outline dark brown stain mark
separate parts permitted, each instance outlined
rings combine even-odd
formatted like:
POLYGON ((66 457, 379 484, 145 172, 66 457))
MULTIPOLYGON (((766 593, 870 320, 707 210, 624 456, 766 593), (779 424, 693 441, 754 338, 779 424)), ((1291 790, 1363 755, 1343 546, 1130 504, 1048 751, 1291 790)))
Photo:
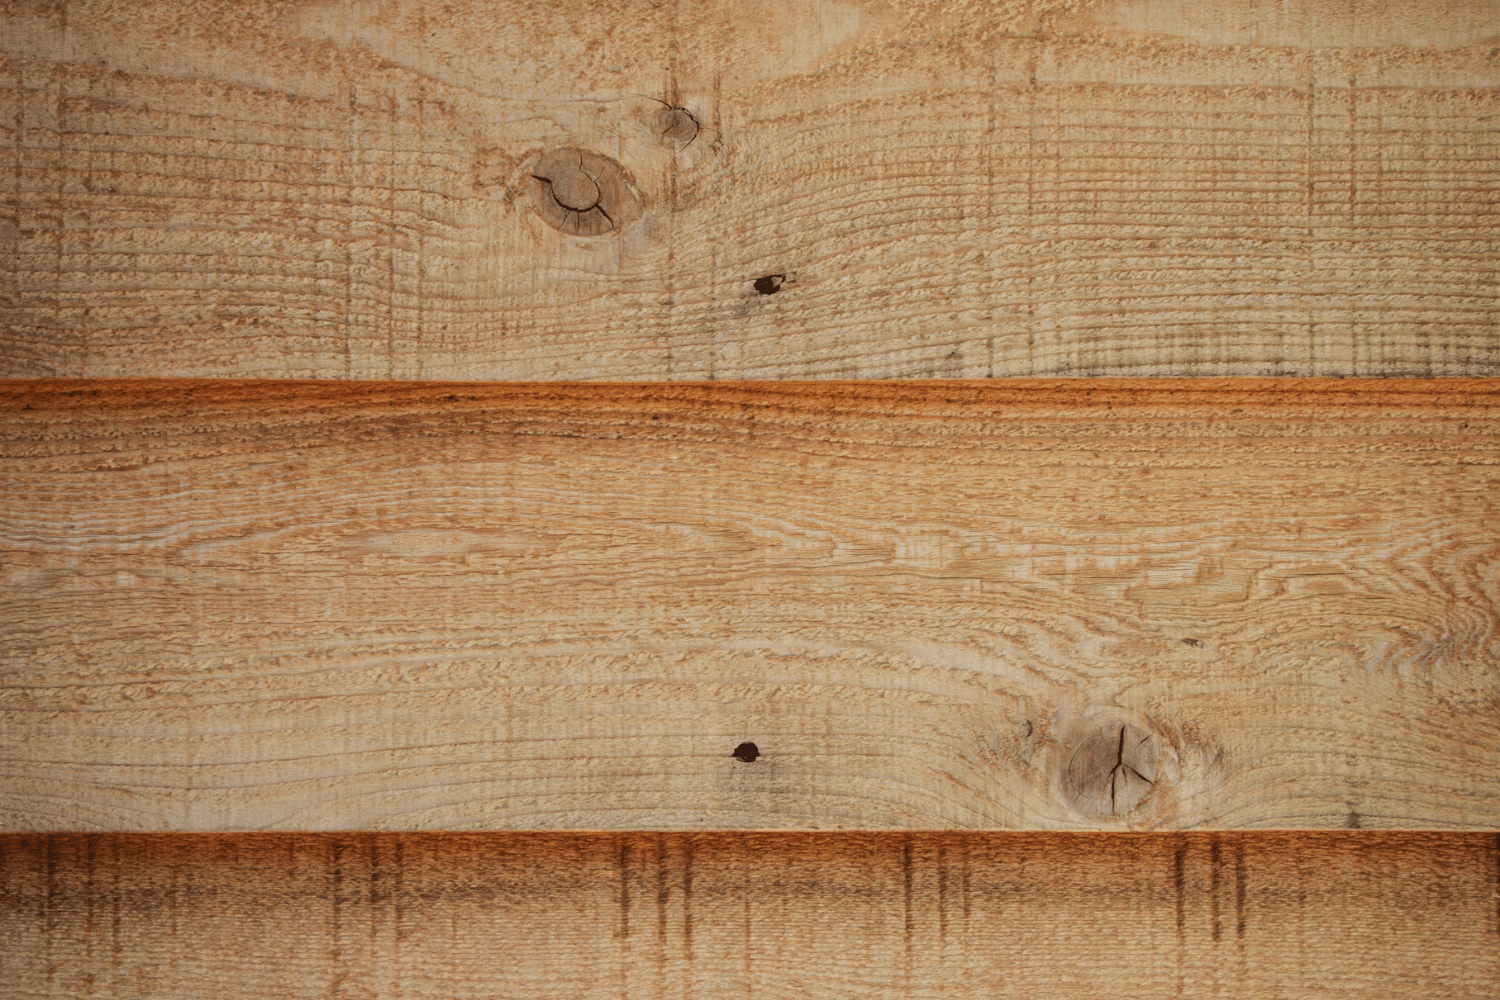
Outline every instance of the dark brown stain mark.
POLYGON ((368 936, 371 956, 380 954, 379 932, 380 912, 388 898, 388 893, 382 891, 381 883, 385 876, 385 868, 381 856, 381 840, 373 834, 365 834, 363 846, 368 860, 367 867, 367 888, 368 936))
POLYGON ((97 935, 95 907, 98 894, 96 882, 100 835, 93 834, 84 836, 84 924, 86 957, 92 959, 92 945, 97 935))
POLYGON ((1351 808, 1344 820, 1343 825, 1345 829, 1356 830, 1362 829, 1362 818, 1359 813, 1351 808))
POLYGON ((1175 994, 1179 998, 1184 996, 1186 979, 1184 967, 1186 956, 1186 932, 1185 928, 1186 890, 1186 859, 1188 848, 1188 842, 1184 837, 1174 853, 1174 871, 1173 875, 1175 906, 1175 926, 1177 947, 1175 954, 1176 973, 1175 994))
POLYGON ((111 968, 115 973, 123 967, 123 947, 121 934, 123 929, 121 880, 122 870, 120 851, 122 835, 116 834, 111 837, 111 924, 110 928, 111 942, 111 968))
POLYGON ((732 753, 732 756, 743 762, 752 763, 756 761, 761 754, 756 744, 752 742, 745 742, 738 745, 732 753))
POLYGON ((770 295, 779 292, 785 282, 786 277, 784 273, 766 275, 755 280, 753 286, 755 291, 762 295, 770 295))
POLYGON ((962 880, 961 885, 963 911, 966 933, 971 919, 971 884, 972 870, 969 839, 965 838, 961 843, 962 870, 961 875, 962 880))
POLYGON ((1246 902, 1247 872, 1245 864, 1245 846, 1243 840, 1236 842, 1235 853, 1235 876, 1236 936, 1241 951, 1243 951, 1247 926, 1246 915, 1246 902))
POLYGON ((694 962, 693 939, 693 877, 694 855, 694 838, 688 837, 683 840, 682 848, 683 860, 682 890, 683 894, 683 937, 685 958, 688 963, 694 962))
POLYGON ((939 938, 941 942, 946 942, 948 925, 947 903, 948 891, 948 846, 946 841, 939 843, 938 850, 937 876, 938 904, 939 938))
POLYGON ((1176 932, 1179 951, 1185 946, 1185 922, 1186 866, 1187 844, 1183 843, 1176 850, 1174 856, 1174 879, 1176 932))
POLYGON ((914 878, 913 863, 913 838, 908 834, 903 841, 902 854, 903 875, 904 949, 905 960, 904 965, 905 974, 909 982, 912 970, 914 951, 914 936, 913 885, 914 878))
POLYGON ((389 967, 394 971, 390 989, 393 996, 402 996, 401 980, 397 971, 403 967, 400 958, 400 951, 407 934, 405 904, 406 882, 406 834, 399 834, 394 836, 394 869, 391 893, 392 909, 392 939, 389 967))
POLYGON ((1180 643, 1196 648, 1201 648, 1205 645, 1202 640, 1195 638, 1182 638, 1180 643))
POLYGON ((344 919, 343 907, 345 902, 345 875, 344 855, 350 845, 339 839, 329 840, 326 858, 330 882, 328 927, 329 939, 329 956, 332 976, 327 991, 329 997, 336 998, 342 995, 349 971, 344 966, 344 956, 342 946, 342 935, 344 919))
POLYGON ((1222 934, 1219 897, 1222 866, 1222 845, 1217 835, 1211 843, 1210 854, 1210 885, 1211 935, 1214 942, 1220 941, 1222 934))
POLYGON ((46 972, 45 979, 48 995, 52 994, 52 985, 58 963, 53 961, 53 943, 56 931, 60 890, 58 879, 58 856, 62 835, 50 835, 46 838, 45 857, 45 890, 43 928, 45 939, 46 972))
POLYGON ((658 995, 665 995, 670 898, 671 893, 669 848, 676 840, 660 833, 656 838, 656 927, 658 995))
POLYGON ((621 940, 628 939, 630 932, 630 904, 629 870, 630 840, 627 836, 622 836, 619 841, 618 856, 616 863, 620 878, 619 897, 620 922, 617 937, 621 940))

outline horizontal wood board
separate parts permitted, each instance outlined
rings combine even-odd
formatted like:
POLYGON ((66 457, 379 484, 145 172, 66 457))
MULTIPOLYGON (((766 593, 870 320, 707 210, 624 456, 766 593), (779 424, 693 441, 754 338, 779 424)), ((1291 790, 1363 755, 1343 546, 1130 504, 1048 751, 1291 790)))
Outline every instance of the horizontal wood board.
POLYGON ((485 998, 932 998, 1317 998, 1490 998, 1500 991, 1500 858, 1493 835, 1364 834, 1085 835, 1067 834, 443 835, 129 835, 0 837, 0 975, 16 998, 91 996, 485 998))
POLYGON ((651 385, 69 381, 0 384, 0 828, 14 830, 947 828, 951 829, 1500 828, 1500 384, 1485 380, 1059 380, 651 385))
POLYGON ((640 3, 615 0, 73 1, 8 4, 0 14, 0 375, 628 380, 1067 375, 1340 375, 1475 376, 1499 374, 1500 5, 1488 0, 964 0, 789 0, 640 3), (609 159, 619 227, 587 238, 533 178, 567 149, 609 159))

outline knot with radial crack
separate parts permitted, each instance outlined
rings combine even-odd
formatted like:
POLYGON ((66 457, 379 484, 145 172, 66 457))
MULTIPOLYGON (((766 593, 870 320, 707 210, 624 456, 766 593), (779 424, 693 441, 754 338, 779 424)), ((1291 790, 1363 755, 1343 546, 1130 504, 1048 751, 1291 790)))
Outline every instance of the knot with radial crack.
POLYGON ((1069 759, 1064 779, 1064 790, 1071 806, 1080 813, 1102 816, 1124 816, 1135 810, 1150 792, 1157 780, 1158 764, 1158 748, 1154 734, 1132 724, 1116 722, 1096 731, 1082 741, 1069 759))
POLYGON ((676 106, 667 106, 661 111, 658 122, 659 134, 663 141, 680 149, 692 144, 699 134, 700 128, 697 118, 687 109, 676 106))
POLYGON ((533 206, 538 215, 551 226, 568 235, 597 236, 618 231, 638 213, 639 200, 623 168, 611 158, 577 148, 570 147, 547 152, 538 159, 531 169, 533 206))

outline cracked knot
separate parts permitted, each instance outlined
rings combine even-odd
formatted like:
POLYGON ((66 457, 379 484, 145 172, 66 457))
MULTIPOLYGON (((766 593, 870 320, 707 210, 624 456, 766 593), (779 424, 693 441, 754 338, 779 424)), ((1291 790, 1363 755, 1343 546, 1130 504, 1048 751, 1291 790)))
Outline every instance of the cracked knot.
POLYGON ((543 155, 532 168, 532 199, 535 210, 548 224, 568 235, 595 236, 617 231, 636 214, 639 202, 622 167, 611 158, 572 147, 551 151, 543 155))
POLYGON ((1115 723, 1095 732, 1084 740, 1073 753, 1066 770, 1065 787, 1071 805, 1081 813, 1106 816, 1123 816, 1133 811, 1145 798, 1157 780, 1158 750, 1155 736, 1148 731, 1127 723, 1115 723))

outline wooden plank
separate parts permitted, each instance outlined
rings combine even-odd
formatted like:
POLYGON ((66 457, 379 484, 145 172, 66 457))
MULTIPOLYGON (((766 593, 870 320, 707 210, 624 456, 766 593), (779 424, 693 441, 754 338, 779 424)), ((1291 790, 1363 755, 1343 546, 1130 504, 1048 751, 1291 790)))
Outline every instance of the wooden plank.
POLYGON ((824 0, 637 4, 496 0, 144 1, 129 5, 65 0, 7 5, 0 19, 0 377, 162 376, 620 380, 1048 375, 1500 375, 1496 269, 1500 215, 1499 4, 1464 0, 1049 0, 1045 3, 824 0), (567 149, 607 158, 618 225, 560 209, 552 193, 586 201, 600 176, 560 188, 532 180, 567 149))
POLYGON ((65 835, 0 838, 0 968, 13 996, 298 997, 858 998, 1119 998, 1173 998, 1491 998, 1500 992, 1500 857, 1493 835, 1365 834, 1080 835, 1061 834, 449 835, 65 835))
POLYGON ((1500 827, 1500 535, 1500 383, 1487 380, 1059 380, 663 384, 11 382, 0 388, 0 538, 4 561, 0 829, 468 829, 1500 827))

